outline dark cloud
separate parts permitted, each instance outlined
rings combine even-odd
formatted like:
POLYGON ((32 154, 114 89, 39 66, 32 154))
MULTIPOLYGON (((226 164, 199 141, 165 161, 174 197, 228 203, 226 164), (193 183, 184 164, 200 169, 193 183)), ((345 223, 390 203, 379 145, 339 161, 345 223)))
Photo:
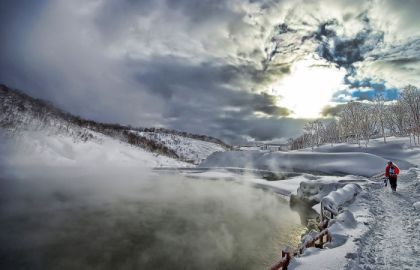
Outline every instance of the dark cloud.
MULTIPOLYGON (((76 0, 66 1, 0 1, 0 33, 2 37, 2 49, 0 53, 0 82, 23 90, 36 97, 50 100, 66 110, 92 119, 144 126, 161 126, 217 136, 231 141, 247 139, 268 140, 298 135, 305 120, 287 118, 292 113, 289 108, 282 107, 280 96, 273 95, 271 89, 275 83, 290 75, 296 62, 309 57, 321 65, 345 68, 348 75, 343 79, 348 88, 336 92, 331 99, 344 103, 350 98, 364 98, 354 96, 355 91, 385 91, 391 97, 396 85, 420 82, 419 48, 420 44, 417 10, 418 4, 396 5, 395 1, 375 0, 368 3, 360 0, 314 1, 268 1, 185 0, 95 1, 76 0), (393 23, 389 18, 399 18, 393 23)), ((324 109, 324 115, 335 115, 333 107, 324 109)))
POLYGON ((231 115, 233 116, 217 119, 216 122, 222 137, 233 139, 240 142, 244 142, 251 138, 257 141, 264 141, 280 139, 284 140, 291 137, 295 137, 296 135, 301 133, 303 127, 308 120, 302 119, 284 118, 280 121, 275 117, 271 117, 263 118, 252 116, 246 118, 242 118, 231 115), (231 133, 232 129, 239 133, 231 133), (243 134, 238 138, 238 134, 243 134))
POLYGON ((362 88, 360 87, 366 88, 370 88, 378 91, 382 91, 386 89, 386 87, 384 83, 380 83, 374 82, 371 80, 367 79, 365 80, 359 81, 357 80, 351 83, 351 88, 362 88))
POLYGON ((339 104, 334 106, 328 105, 324 107, 321 113, 322 116, 327 117, 333 117, 338 116, 343 109, 345 105, 343 104, 339 104))
POLYGON ((254 100, 252 103, 255 110, 255 111, 264 113, 268 115, 281 116, 287 116, 291 114, 290 110, 286 108, 277 106, 276 104, 277 96, 270 95, 266 93, 262 93, 261 95, 256 95, 254 96, 254 100))
MULTIPOLYGON (((393 11, 396 2, 390 1, 372 1, 371 5, 361 5, 350 12, 344 12, 347 7, 357 3, 351 3, 347 1, 337 1, 329 7, 330 13, 334 13, 336 7, 343 9, 342 16, 326 16, 316 9, 322 8, 321 4, 307 5, 313 8, 313 13, 304 12, 300 14, 296 8, 291 10, 283 23, 276 26, 270 39, 271 45, 266 48, 268 62, 300 59, 302 55, 314 55, 347 70, 346 83, 353 87, 352 82, 347 77, 356 77, 360 80, 371 79, 378 81, 387 81, 394 87, 403 85, 401 77, 415 84, 420 82, 417 78, 420 73, 420 65, 418 59, 418 52, 420 44, 419 35, 412 27, 417 20, 411 10, 419 5, 412 2, 403 8, 393 11), (398 14, 398 21, 390 21, 391 16, 383 16, 385 10, 389 14, 398 14), (408 29, 415 35, 406 36, 408 29), (296 55, 287 59, 286 55, 296 55), (398 25, 405 27, 393 29, 398 25)), ((306 7, 301 7, 304 11, 306 7)))
POLYGON ((201 23, 204 21, 210 21, 221 17, 226 18, 230 18, 233 22, 239 17, 245 15, 245 13, 238 13, 231 9, 229 1, 221 0, 204 0, 200 1, 190 0, 179 0, 175 1, 167 0, 166 2, 169 8, 175 10, 179 10, 193 23, 201 23), (190 12, 193 10, 195 12, 190 12))
POLYGON ((249 133, 250 135, 258 140, 264 140, 262 141, 272 140, 278 138, 288 138, 293 137, 297 134, 300 133, 303 127, 307 120, 303 119, 293 119, 289 118, 279 122, 277 119, 266 119, 264 122, 258 119, 252 122, 248 121, 251 123, 249 133))
POLYGON ((318 49, 319 56, 330 62, 338 64, 338 66, 348 68, 355 63, 364 60, 366 55, 374 49, 383 39, 383 33, 373 31, 370 25, 368 17, 364 17, 362 20, 364 24, 364 28, 353 37, 347 38, 343 38, 337 35, 336 31, 334 28, 338 26, 338 22, 334 20, 323 23, 319 26, 318 31, 314 34, 314 38, 320 42, 318 49))
POLYGON ((289 43, 289 44, 285 45, 286 41, 289 37, 294 35, 297 31, 293 29, 291 29, 286 23, 282 23, 276 26, 275 26, 273 30, 274 34, 271 38, 269 42, 273 45, 270 47, 266 47, 264 50, 267 55, 266 59, 264 63, 264 64, 267 69, 268 63, 270 63, 277 54, 281 54, 285 52, 285 48, 290 47, 288 48, 293 48, 293 45, 289 43))
POLYGON ((103 5, 100 6, 94 15, 94 22, 102 36, 104 42, 108 42, 109 40, 116 39, 125 34, 127 30, 134 26, 133 21, 138 16, 147 16, 157 5, 159 1, 143 0, 134 1, 130 0, 122 0, 118 1, 104 1, 103 5))

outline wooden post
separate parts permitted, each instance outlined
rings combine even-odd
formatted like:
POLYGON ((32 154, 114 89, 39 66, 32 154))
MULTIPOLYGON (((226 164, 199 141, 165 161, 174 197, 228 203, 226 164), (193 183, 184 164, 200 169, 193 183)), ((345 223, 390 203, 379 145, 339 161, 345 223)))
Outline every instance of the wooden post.
POLYGON ((328 231, 328 229, 324 229, 323 231, 319 233, 316 237, 312 238, 312 240, 307 242, 303 246, 302 244, 297 248, 299 249, 289 252, 285 252, 287 251, 282 250, 281 255, 281 259, 275 264, 269 269, 271 270, 277 270, 281 269, 283 270, 287 270, 289 264, 292 256, 295 256, 299 254, 303 254, 305 248, 314 247, 314 246, 318 248, 323 248, 324 243, 331 242, 332 238, 328 231), (318 240, 319 244, 316 243, 318 240), (324 237, 326 238, 324 241, 324 237))
POLYGON ((285 258, 285 260, 283 260, 283 263, 282 270, 287 270, 290 260, 290 253, 288 252, 282 251, 282 258, 286 257, 285 258))

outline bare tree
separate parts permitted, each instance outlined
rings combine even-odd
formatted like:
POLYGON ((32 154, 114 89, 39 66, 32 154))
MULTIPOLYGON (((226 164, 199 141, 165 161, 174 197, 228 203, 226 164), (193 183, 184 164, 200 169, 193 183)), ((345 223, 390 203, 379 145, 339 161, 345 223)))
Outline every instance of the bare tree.
POLYGON ((416 143, 416 135, 417 137, 417 144, 420 144, 420 91, 414 86, 408 84, 403 90, 401 94, 400 99, 402 103, 406 108, 410 116, 409 128, 409 132, 413 135, 415 145, 416 143))
POLYGON ((376 115, 378 122, 379 128, 380 126, 381 131, 384 141, 385 144, 386 142, 386 134, 385 130, 386 124, 386 110, 385 99, 383 95, 384 94, 381 94, 377 93, 374 98, 373 105, 374 103, 374 112, 373 110, 374 115, 376 115))
POLYGON ((339 131, 339 126, 336 120, 334 119, 331 120, 325 123, 324 128, 323 139, 324 137, 324 142, 330 142, 332 147, 334 145, 332 144, 338 141, 339 141, 339 136, 340 138, 339 131))
POLYGON ((310 138, 310 145, 313 151, 315 145, 318 147, 323 141, 324 126, 322 122, 319 120, 315 120, 307 123, 304 127, 304 129, 309 136, 310 138))
POLYGON ((389 107, 388 117, 386 119, 386 123, 387 127, 392 133, 392 134, 401 136, 405 135, 407 131, 406 128, 406 123, 408 118, 407 111, 404 107, 404 105, 399 101, 397 101, 389 107))
POLYGON ((314 140, 315 126, 313 122, 311 120, 310 122, 306 123, 303 129, 304 129, 305 133, 309 135, 309 141, 312 151, 314 148, 314 140))
POLYGON ((357 109, 358 119, 359 123, 360 133, 365 141, 365 146, 367 149, 369 141, 371 137, 375 131, 376 125, 376 120, 374 116, 373 118, 374 111, 374 107, 368 104, 363 104, 359 103, 358 110, 357 109))
POLYGON ((298 149, 310 146, 313 149, 323 143, 331 143, 338 142, 357 143, 361 148, 361 140, 365 141, 366 148, 372 136, 381 136, 386 144, 388 134, 399 136, 409 136, 410 140, 410 146, 414 141, 414 145, 420 145, 420 90, 410 84, 402 90, 399 100, 387 103, 383 94, 377 94, 374 98, 372 102, 361 102, 351 101, 344 105, 336 120, 335 119, 328 121, 315 120, 307 123, 304 128, 305 133, 297 139, 290 140, 291 149, 298 149))
POLYGON ((355 139, 360 148, 360 141, 362 136, 361 133, 362 130, 360 125, 362 116, 361 103, 351 101, 345 105, 342 112, 341 111, 340 117, 344 135, 347 139, 347 140, 351 138, 355 139))

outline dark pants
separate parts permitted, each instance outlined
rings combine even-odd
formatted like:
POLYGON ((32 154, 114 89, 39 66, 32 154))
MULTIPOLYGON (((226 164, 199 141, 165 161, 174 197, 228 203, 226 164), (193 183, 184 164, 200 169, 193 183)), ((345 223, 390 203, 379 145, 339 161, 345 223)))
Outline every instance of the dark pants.
POLYGON ((391 188, 391 189, 395 191, 397 187, 397 176, 390 176, 389 179, 390 184, 391 188))

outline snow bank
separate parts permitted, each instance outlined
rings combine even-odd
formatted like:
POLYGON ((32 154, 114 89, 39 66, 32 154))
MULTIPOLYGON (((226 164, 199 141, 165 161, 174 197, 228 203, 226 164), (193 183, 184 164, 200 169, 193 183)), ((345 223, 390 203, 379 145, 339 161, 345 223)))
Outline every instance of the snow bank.
POLYGON ((360 193, 362 189, 359 185, 355 184, 348 184, 344 186, 344 187, 332 192, 325 197, 321 200, 321 206, 322 210, 325 209, 331 212, 336 216, 339 212, 339 208, 346 204, 347 203, 353 200, 356 195, 360 193))
POLYGON ((410 146, 409 138, 405 137, 387 137, 387 143, 383 143, 383 139, 375 139, 370 141, 368 148, 360 147, 356 144, 350 144, 344 143, 336 144, 333 146, 327 145, 327 144, 313 150, 317 152, 328 153, 351 152, 360 152, 369 153, 374 155, 379 156, 387 160, 391 160, 397 163, 401 169, 407 169, 411 167, 416 164, 420 164, 420 148, 410 146))
POLYGON ((365 176, 369 177, 377 174, 383 171, 387 160, 383 158, 370 154, 357 152, 351 153, 330 153, 308 152, 272 152, 270 153, 258 151, 232 151, 228 152, 218 152, 211 155, 198 166, 201 167, 229 167, 250 168, 277 171, 286 171, 309 172, 324 174, 331 174, 348 175, 348 174, 365 176))

